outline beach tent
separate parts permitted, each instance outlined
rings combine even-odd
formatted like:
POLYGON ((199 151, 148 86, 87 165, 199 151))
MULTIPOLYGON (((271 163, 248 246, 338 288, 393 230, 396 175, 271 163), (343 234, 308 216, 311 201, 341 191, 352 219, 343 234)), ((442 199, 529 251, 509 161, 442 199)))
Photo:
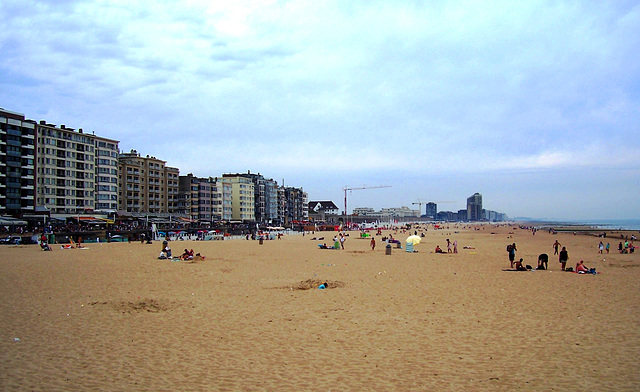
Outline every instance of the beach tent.
POLYGON ((414 246, 420 243, 421 239, 422 238, 416 235, 410 235, 406 240, 406 252, 410 252, 410 253, 414 252, 414 246))
POLYGON ((416 245, 420 243, 421 239, 422 238, 416 235, 411 235, 406 239, 406 243, 409 244, 416 245))

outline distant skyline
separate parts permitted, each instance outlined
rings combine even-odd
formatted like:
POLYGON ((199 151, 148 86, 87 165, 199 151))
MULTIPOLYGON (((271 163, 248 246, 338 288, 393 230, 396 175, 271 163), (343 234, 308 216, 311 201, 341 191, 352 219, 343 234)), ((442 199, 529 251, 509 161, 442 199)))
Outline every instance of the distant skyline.
POLYGON ((640 35, 640 5, 635 1, 559 2, 522 1, 403 3, 380 1, 250 1, 244 2, 166 1, 150 5, 127 1, 5 1, 0 3, 3 27, 0 31, 0 107, 25 114, 28 118, 78 128, 121 141, 120 148, 158 157, 187 175, 212 176, 249 170, 305 190, 311 200, 331 200, 342 210, 345 187, 388 185, 392 188, 351 191, 347 207, 414 207, 413 201, 456 201, 439 205, 438 210, 466 209, 466 198, 477 192, 483 195, 483 207, 515 217, 562 220, 640 218, 640 35))

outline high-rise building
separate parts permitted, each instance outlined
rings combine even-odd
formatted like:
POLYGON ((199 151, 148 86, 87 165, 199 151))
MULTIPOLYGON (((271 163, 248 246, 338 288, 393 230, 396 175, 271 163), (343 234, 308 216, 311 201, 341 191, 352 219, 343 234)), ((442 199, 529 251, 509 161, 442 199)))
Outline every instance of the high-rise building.
POLYGON ((309 217, 308 210, 308 196, 306 192, 304 192, 302 188, 288 187, 284 187, 284 204, 285 202, 284 224, 289 224, 295 221, 308 221, 309 217))
POLYGON ((223 174, 223 182, 230 186, 231 190, 231 200, 232 212, 231 217, 233 221, 250 222, 255 222, 255 193, 254 184, 251 178, 248 178, 241 174, 223 174))
POLYGON ((112 213, 117 211, 118 207, 118 154, 119 150, 118 145, 118 141, 97 136, 95 136, 95 170, 96 174, 95 179, 95 209, 107 213, 112 213))
MULTIPOLYGON (((79 214, 85 212, 93 212, 96 208, 96 156, 95 151, 96 135, 84 134, 81 128, 77 131, 64 125, 58 126, 41 121, 37 126, 37 159, 36 163, 37 171, 36 204, 55 214, 79 214)), ((116 168, 112 164, 116 159, 104 157, 100 167, 116 168)))
POLYGON ((176 213, 178 206, 179 172, 177 168, 166 166, 166 161, 150 156, 142 157, 135 149, 128 153, 121 153, 118 158, 119 174, 119 209, 128 212, 155 214, 176 213))
POLYGON ((186 214, 193 220, 206 222, 227 221, 231 220, 232 210, 231 184, 224 183, 221 178, 215 178, 211 177, 203 178, 196 177, 189 173, 188 175, 179 177, 179 185, 180 205, 179 212, 186 214))
MULTIPOLYGON (((279 221, 278 202, 278 185, 275 180, 266 178, 259 173, 255 174, 249 171, 245 173, 232 174, 231 176, 240 176, 251 180, 254 186, 255 218, 256 222, 271 223, 279 221)), ((228 175, 224 174, 223 177, 228 175)))
POLYGON ((431 219, 431 220, 435 220, 437 216, 437 204, 434 202, 430 202, 426 204, 425 213, 425 217, 431 219))
POLYGON ((35 208, 35 140, 36 125, 34 121, 25 119, 24 115, 0 109, 0 213, 19 215, 26 212, 33 212, 35 208))
POLYGON ((467 198, 467 221, 476 221, 484 219, 483 213, 482 200, 482 195, 478 193, 474 193, 473 195, 467 198))

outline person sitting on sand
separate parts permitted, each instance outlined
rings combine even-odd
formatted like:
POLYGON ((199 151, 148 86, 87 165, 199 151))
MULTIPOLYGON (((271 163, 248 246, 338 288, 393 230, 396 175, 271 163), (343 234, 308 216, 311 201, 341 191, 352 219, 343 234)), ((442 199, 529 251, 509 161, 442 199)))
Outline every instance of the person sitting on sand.
POLYGON ((45 251, 49 251, 53 250, 51 248, 46 241, 42 241, 40 244, 42 250, 45 251))
POLYGON ((523 264, 523 258, 518 259, 520 260, 514 262, 514 266, 516 271, 527 271, 526 267, 523 264))
POLYGON ((321 249, 330 249, 326 244, 326 243, 322 244, 318 244, 318 247, 321 249))
POLYGON ((440 245, 436 245, 435 252, 436 253, 446 253, 438 246, 440 245))
POLYGON ((585 273, 590 272, 589 268, 587 268, 584 264, 583 260, 579 260, 581 261, 576 264, 576 268, 575 271, 579 273, 585 273))
POLYGON ((189 251, 190 250, 185 249, 183 254, 179 257, 183 260, 189 260, 193 259, 193 257, 189 251))
POLYGON ((164 247, 162 251, 165 254, 166 258, 171 258, 172 256, 172 252, 168 244, 168 242, 164 247))
POLYGON ((537 269, 540 270, 544 270, 548 269, 548 261, 549 257, 548 254, 544 253, 542 254, 540 254, 538 258, 538 264, 537 269))

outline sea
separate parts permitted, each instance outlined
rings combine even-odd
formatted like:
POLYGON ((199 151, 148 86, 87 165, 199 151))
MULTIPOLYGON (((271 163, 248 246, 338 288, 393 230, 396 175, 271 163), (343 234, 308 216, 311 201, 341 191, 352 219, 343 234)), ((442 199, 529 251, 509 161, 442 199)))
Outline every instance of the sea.
POLYGON ((612 220, 588 220, 566 221, 547 221, 550 223, 566 225, 590 226, 591 227, 600 228, 604 230, 635 230, 640 231, 640 219, 614 219, 612 220))

